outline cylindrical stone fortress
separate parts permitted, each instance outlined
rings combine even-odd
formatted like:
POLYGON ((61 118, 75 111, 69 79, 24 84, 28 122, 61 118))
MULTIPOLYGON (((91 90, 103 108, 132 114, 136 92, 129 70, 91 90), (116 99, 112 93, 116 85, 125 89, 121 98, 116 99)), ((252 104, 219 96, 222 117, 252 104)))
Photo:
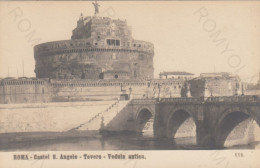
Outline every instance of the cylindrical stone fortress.
POLYGON ((152 43, 132 39, 131 30, 127 25, 126 21, 118 20, 113 20, 109 18, 96 16, 90 17, 85 17, 81 16, 78 21, 77 27, 73 30, 71 40, 58 41, 45 43, 35 46, 34 51, 34 57, 36 62, 35 71, 37 79, 38 78, 69 79, 105 79, 110 78, 149 79, 153 78, 154 69, 153 64, 154 48, 152 43))

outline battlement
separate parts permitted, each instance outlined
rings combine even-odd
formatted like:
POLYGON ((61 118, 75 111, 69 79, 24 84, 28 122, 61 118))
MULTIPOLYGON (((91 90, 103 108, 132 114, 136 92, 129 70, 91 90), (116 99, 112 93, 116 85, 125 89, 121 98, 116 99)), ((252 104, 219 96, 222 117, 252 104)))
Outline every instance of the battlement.
POLYGON ((13 78, 11 79, 1 79, 0 82, 0 86, 11 85, 44 85, 48 82, 47 81, 40 79, 32 78, 34 79, 30 78, 21 78, 15 79, 17 78, 13 78))
POLYGON ((164 85, 182 85, 184 81, 183 80, 173 79, 154 79, 150 80, 140 79, 116 79, 118 80, 110 79, 88 79, 84 80, 84 79, 80 80, 80 79, 71 80, 67 79, 60 80, 50 79, 52 80, 47 79, 27 78, 13 78, 9 79, 0 79, 0 85, 44 85, 49 83, 53 86, 67 86, 74 87, 95 86, 99 87, 106 86, 126 86, 124 85, 131 86, 147 86, 148 84, 153 85, 159 85, 157 84, 164 85))
POLYGON ((132 46, 123 45, 121 46, 107 46, 103 45, 93 44, 90 39, 82 39, 78 40, 68 40, 49 42, 40 44, 34 47, 34 55, 35 57, 48 56, 56 54, 65 53, 74 53, 86 51, 103 51, 103 52, 108 51, 112 51, 131 52, 138 52, 152 54, 154 53, 154 47, 152 43, 147 42, 138 40, 134 40, 132 46))
POLYGON ((71 87, 75 86, 80 87, 94 86, 98 87, 107 86, 148 86, 148 84, 157 86, 158 84, 163 85, 178 85, 182 86, 184 81, 175 79, 176 80, 170 80, 164 79, 166 80, 158 79, 153 80, 135 79, 121 79, 113 80, 101 79, 99 80, 51 80, 51 85, 56 86, 61 86, 65 87, 69 86, 71 87))
POLYGON ((146 86, 147 84, 148 83, 144 80, 109 80, 101 79, 103 80, 51 80, 51 84, 52 86, 56 86, 67 87, 67 86, 72 87, 87 87, 92 86, 96 87, 109 86, 118 86, 127 85, 132 86, 130 85, 146 86))

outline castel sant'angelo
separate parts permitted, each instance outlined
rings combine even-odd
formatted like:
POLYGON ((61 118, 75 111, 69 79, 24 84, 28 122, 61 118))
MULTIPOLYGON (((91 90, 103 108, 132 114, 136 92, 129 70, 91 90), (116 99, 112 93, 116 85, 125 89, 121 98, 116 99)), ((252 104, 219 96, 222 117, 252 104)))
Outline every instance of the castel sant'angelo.
POLYGON ((37 78, 66 79, 149 79, 153 78, 153 64, 154 48, 152 43, 133 39, 131 29, 125 20, 114 20, 110 18, 99 16, 99 3, 93 3, 95 8, 95 15, 84 17, 82 14, 77 22, 77 26, 72 32, 71 40, 67 40, 51 42, 46 43, 35 46, 34 51, 34 55, 36 63, 35 73, 37 78))
POLYGON ((195 77, 192 73, 176 71, 174 72, 162 72, 159 79, 154 79, 154 67, 153 63, 154 51, 154 47, 152 43, 133 39, 131 29, 127 24, 126 20, 112 19, 108 17, 102 17, 99 13, 99 3, 93 3, 95 10, 94 16, 90 16, 84 17, 82 13, 77 22, 77 26, 72 32, 71 40, 66 40, 43 43, 34 47, 35 68, 36 78, 30 78, 24 77, 16 78, 8 77, 0 80, 0 103, 21 103, 75 101, 106 100, 137 98, 179 97, 187 97, 191 96, 195 97, 214 96, 225 95, 225 96, 237 94, 241 90, 239 78, 226 73, 215 73, 204 74, 199 77, 195 77))

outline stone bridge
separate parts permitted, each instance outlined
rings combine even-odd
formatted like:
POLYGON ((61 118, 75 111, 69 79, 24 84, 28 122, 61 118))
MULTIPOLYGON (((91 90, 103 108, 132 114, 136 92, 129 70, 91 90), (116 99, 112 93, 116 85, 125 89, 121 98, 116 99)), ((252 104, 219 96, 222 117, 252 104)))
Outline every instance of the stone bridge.
POLYGON ((130 110, 133 114, 133 118, 135 125, 135 130, 139 132, 148 120, 153 120, 153 132, 155 138, 173 138, 179 128, 185 120, 191 117, 196 125, 196 133, 197 145, 213 148, 222 148, 227 137, 232 130, 240 123, 249 118, 251 118, 256 121, 260 127, 260 96, 235 96, 233 97, 219 97, 197 98, 163 98, 159 100, 157 99, 134 99, 129 103, 130 110))

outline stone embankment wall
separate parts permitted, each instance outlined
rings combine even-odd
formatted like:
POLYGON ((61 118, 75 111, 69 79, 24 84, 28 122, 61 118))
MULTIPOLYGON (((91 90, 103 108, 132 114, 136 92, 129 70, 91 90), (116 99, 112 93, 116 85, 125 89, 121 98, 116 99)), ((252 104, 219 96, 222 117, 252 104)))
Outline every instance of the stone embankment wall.
POLYGON ((90 119, 98 113, 103 111, 112 104, 115 102, 113 101, 97 101, 95 102, 71 102, 61 103, 23 104, 17 104, 15 105, 11 104, 0 105, 0 133, 25 132, 64 132, 76 127, 82 123, 90 119))
POLYGON ((22 78, 18 79, 4 79, 0 80, 0 104, 19 103, 30 103, 49 102, 51 101, 50 86, 48 80, 38 79, 33 79, 22 78))
POLYGON ((116 102, 110 105, 107 109, 103 111, 98 113, 93 117, 90 120, 86 121, 73 129, 71 130, 80 131, 91 131, 95 130, 104 131, 135 131, 134 123, 133 118, 133 113, 131 107, 127 104, 131 101, 116 101, 116 102))
POLYGON ((0 133, 14 133, 37 132, 56 132, 79 131, 97 131, 101 130, 116 131, 133 131, 135 130, 133 118, 131 110, 128 105, 129 101, 96 101, 94 102, 77 102, 65 103, 23 104, 10 105, 8 104, 0 106, 0 133))

